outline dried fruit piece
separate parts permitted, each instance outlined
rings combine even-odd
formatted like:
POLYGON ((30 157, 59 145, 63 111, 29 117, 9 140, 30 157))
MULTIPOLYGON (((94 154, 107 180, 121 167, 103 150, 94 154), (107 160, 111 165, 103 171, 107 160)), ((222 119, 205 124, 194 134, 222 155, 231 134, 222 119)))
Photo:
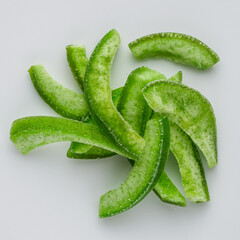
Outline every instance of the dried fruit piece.
POLYGON ((206 69, 214 65, 220 60, 218 55, 211 49, 205 44, 199 40, 191 36, 184 34, 167 32, 163 33, 151 34, 138 39, 130 43, 129 47, 135 57, 139 59, 147 58, 152 57, 159 57, 183 64, 190 65, 195 67, 199 69, 206 69))
POLYGON ((146 86, 143 90, 143 94, 150 107, 156 112, 164 114, 168 116, 170 121, 174 122, 184 130, 198 146, 205 156, 209 167, 210 168, 214 167, 217 163, 216 121, 213 109, 211 105, 208 100, 204 97, 197 91, 182 84, 164 81, 154 81, 146 86))
POLYGON ((129 175, 125 181, 119 188, 108 192, 100 197, 99 211, 99 215, 101 218, 105 217, 109 217, 118 214, 127 210, 131 208, 141 201, 155 186, 164 169, 165 164, 168 156, 170 140, 169 123, 168 119, 166 117, 162 119, 157 119, 149 120, 147 124, 145 133, 144 138, 146 144, 140 157, 139 161, 135 163, 129 175))

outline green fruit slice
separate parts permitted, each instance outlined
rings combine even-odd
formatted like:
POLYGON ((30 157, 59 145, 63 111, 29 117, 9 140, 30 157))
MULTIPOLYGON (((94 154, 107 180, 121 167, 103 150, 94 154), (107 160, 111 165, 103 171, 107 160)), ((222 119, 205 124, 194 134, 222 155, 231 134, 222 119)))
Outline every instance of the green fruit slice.
POLYGON ((195 67, 199 69, 206 69, 214 65, 220 60, 218 55, 211 49, 205 44, 199 40, 191 36, 184 34, 168 32, 164 33, 151 34, 138 39, 130 43, 129 47, 135 57, 139 59, 147 58, 152 57, 159 57, 167 59, 172 61, 177 62, 195 67))
MULTIPOLYGON (((88 113, 88 107, 83 95, 66 88, 53 79, 42 65, 33 65, 29 70, 30 76, 34 86, 37 91, 44 101, 58 113, 62 116, 78 120, 82 120, 87 117, 88 113)), ((81 143, 73 143, 75 148, 71 148, 67 153, 68 157, 74 158, 78 157, 84 159, 90 159, 97 156, 96 154, 99 154, 98 158, 102 157, 109 157, 115 154, 104 149, 101 151, 99 148, 90 150, 93 146, 81 143), (72 152, 72 149, 78 149, 76 153, 72 152), (82 155, 77 153, 86 153, 82 155)), ((75 75, 79 79, 81 78, 79 71, 84 69, 84 65, 81 60, 82 56, 81 55, 83 50, 85 53, 85 48, 78 46, 72 45, 67 47, 68 56, 71 57, 71 62, 69 59, 69 64, 78 66, 78 70, 75 75), (77 61, 79 61, 79 66, 77 62, 77 61)), ((120 96, 122 88, 119 88, 115 90, 114 89, 112 94, 113 100, 116 104, 120 96)), ((91 120, 87 120, 87 123, 91 123, 91 120)))
POLYGON ((186 207, 187 203, 186 199, 183 196, 180 192, 172 182, 169 178, 165 172, 163 172, 161 176, 158 181, 158 182, 153 190, 157 196, 162 200, 160 201, 170 204, 177 205, 182 207, 186 207))
POLYGON ((37 91, 43 100, 55 111, 62 116, 65 117, 77 120, 81 120, 85 119, 88 114, 88 108, 87 104, 83 95, 75 92, 69 89, 65 88, 60 84, 54 80, 52 78, 45 69, 43 65, 36 65, 29 68, 29 73, 34 86, 37 91))
POLYGON ((189 136, 179 127, 174 123, 170 123, 170 136, 171 140, 170 144, 170 148, 178 163, 182 181, 184 191, 188 199, 193 202, 206 202, 210 200, 207 184, 205 177, 204 171, 199 154, 196 146, 189 136))
POLYGON ((80 45, 68 45, 66 48, 67 58, 70 68, 75 79, 79 85, 82 90, 83 90, 83 85, 85 74, 86 69, 88 62, 88 60, 86 56, 86 51, 84 46, 80 45))
MULTIPOLYGON (((182 131, 176 124, 171 123, 170 127, 171 131, 171 140, 170 149, 174 155, 178 162, 183 184, 184 190, 189 200, 196 202, 205 202, 209 200, 209 195, 204 173, 198 153, 194 144, 187 134, 182 131)), ((141 120, 146 116, 152 115, 148 114, 151 109, 148 105, 142 94, 142 89, 149 83, 161 77, 161 74, 153 70, 146 67, 142 67, 135 70, 129 75, 118 104, 118 109, 126 121, 130 123, 138 133, 141 133, 141 120)), ((165 200, 164 196, 168 197, 166 201, 172 203, 183 206, 187 202, 173 184, 167 183, 169 179, 167 176, 162 181, 161 178, 156 186, 155 191, 159 197, 165 201, 165 200), (168 195, 164 194, 167 192, 162 190, 164 186, 168 186, 168 195), (170 187, 172 187, 172 191, 170 194, 170 187)), ((183 73, 179 72, 167 80, 169 81, 182 82, 182 74, 183 73)), ((154 116, 158 117, 155 112, 154 116)))
POLYGON ((205 155, 209 168, 211 168, 216 165, 217 161, 216 127, 216 121, 213 109, 211 105, 208 100, 204 97, 197 91, 186 86, 181 84, 163 81, 156 81, 149 84, 143 89, 143 94, 150 107, 155 111, 166 115, 170 118, 168 119, 181 127, 191 138, 197 145, 203 153, 205 155))
MULTIPOLYGON (((115 30, 110 30, 102 39, 96 47, 92 55, 91 55, 85 76, 84 86, 86 97, 91 115, 94 119, 102 128, 104 134, 111 135, 118 145, 128 152, 134 155, 134 159, 139 159, 145 145, 144 139, 133 129, 129 123, 125 121, 121 114, 117 110, 112 101, 110 86, 110 74, 112 62, 120 42, 120 38, 118 32, 115 30)), ((161 74, 155 72, 155 78, 166 78, 161 74)), ((142 96, 143 102, 144 100, 142 96)))
POLYGON ((13 122, 10 133, 10 139, 15 145, 21 153, 26 154, 35 148, 44 145, 56 142, 71 141, 84 143, 89 144, 117 153, 126 157, 132 158, 132 154, 129 154, 119 147, 114 144, 111 139, 106 136, 104 136, 98 127, 90 124, 88 124, 74 120, 56 117, 36 116, 38 117, 28 117, 16 120, 13 122))
POLYGON ((119 188, 108 192, 100 197, 99 214, 101 218, 105 217, 109 217, 118 214, 127 210, 131 208, 144 199, 145 196, 153 189, 162 173, 168 156, 169 146, 170 142, 169 123, 167 118, 159 119, 149 120, 147 124, 144 138, 146 143, 143 151, 139 161, 135 163, 129 175, 125 181, 119 188))
MULTIPOLYGON (((56 81, 49 75, 44 66, 40 65, 33 65, 29 70, 30 76, 34 86, 37 91, 44 101, 58 113, 62 116, 65 117, 78 120, 82 120, 86 118, 88 114, 88 107, 86 102, 84 96, 64 87, 56 81)), ((69 59, 69 64, 75 65, 79 68, 75 75, 80 80, 79 72, 81 67, 82 72, 85 66, 81 60, 81 52, 86 48, 73 45, 67 47, 68 56, 71 57, 71 62, 69 59), (77 61, 79 61, 79 66, 77 62, 77 61)), ((79 155, 81 158, 85 157, 92 158, 98 152, 100 157, 105 157, 115 155, 104 149, 102 153, 101 153, 100 149, 93 150, 89 153, 89 157, 85 154, 83 156, 79 155)), ((74 143, 75 147, 74 149, 78 149, 78 153, 85 153, 91 149, 93 146, 81 143, 74 143)), ((117 102, 123 88, 119 88, 113 91, 113 101, 117 102)), ((68 157, 73 156, 70 149, 68 152, 68 157)), ((91 120, 87 120, 87 123, 93 122, 91 120)), ((77 154, 73 154, 75 159, 77 156, 77 154)))
POLYGON ((121 94, 117 108, 123 117, 139 135, 143 136, 144 134, 147 121, 149 120, 152 114, 152 109, 149 107, 142 94, 142 89, 149 83, 155 80, 159 80, 161 79, 166 80, 166 77, 162 74, 158 72, 147 67, 142 67, 138 68, 131 72, 128 78, 121 94))
MULTIPOLYGON (((150 118, 152 114, 152 109, 148 105, 142 94, 142 89, 149 83, 155 80, 160 79, 167 80, 165 76, 158 72, 147 67, 140 67, 131 72, 126 82, 119 100, 118 107, 119 112, 121 113, 123 117, 133 128, 137 132, 142 136, 145 130, 145 124, 150 118)), ((164 172, 161 176, 158 182, 155 187, 154 191, 160 198, 163 202, 169 203, 180 206, 186 206, 186 200, 172 182, 164 172)), ((179 77, 173 77, 175 81, 179 80, 180 81, 179 77)), ((134 161, 130 161, 131 164, 134 165, 134 161)))
MULTIPOLYGON (((67 157, 77 159, 87 159, 100 158, 104 158, 109 157, 114 155, 115 153, 108 151, 104 149, 101 150, 100 148, 93 146, 81 143, 77 143, 73 142, 70 147, 67 153, 67 157)), ((114 105, 116 106, 117 104, 122 91, 123 87, 119 87, 121 88, 114 89, 112 92, 112 100, 114 105)), ((87 123, 94 124, 95 126, 95 122, 91 119, 91 115, 87 122, 87 123)))
POLYGON ((87 67, 84 84, 84 88, 87 102, 88 104, 90 113, 93 118, 106 134, 110 134, 118 145, 123 148, 130 153, 131 153, 137 158, 139 157, 143 148, 145 144, 144 140, 137 134, 127 122, 123 119, 121 115, 116 109, 112 101, 110 85, 110 75, 112 62, 118 47, 120 43, 120 38, 118 32, 115 30, 110 30, 102 39, 96 47, 91 56, 87 67))

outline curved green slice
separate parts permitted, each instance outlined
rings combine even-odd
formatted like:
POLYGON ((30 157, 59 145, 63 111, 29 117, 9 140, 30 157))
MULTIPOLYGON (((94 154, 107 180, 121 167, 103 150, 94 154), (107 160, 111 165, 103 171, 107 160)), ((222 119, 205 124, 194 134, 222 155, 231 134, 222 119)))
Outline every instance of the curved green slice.
MULTIPOLYGON (((170 149, 174 155, 178 162, 183 184, 184 190, 188 199, 194 202, 205 202, 209 200, 209 195, 204 173, 198 153, 194 144, 187 134, 180 129, 176 124, 171 123, 170 127, 171 139, 170 149)), ((145 67, 141 67, 133 71, 128 78, 119 101, 118 108, 124 119, 130 123, 138 133, 142 130, 141 127, 142 123, 141 121, 144 117, 149 116, 148 112, 153 110, 148 105, 142 94, 142 89, 149 83, 161 77, 160 74, 154 70, 145 67)), ((176 188, 169 180, 167 176, 162 175, 155 189, 156 194, 164 201, 182 206, 186 205, 186 200, 176 188)), ((182 74, 183 73, 179 72, 167 80, 169 81, 182 82, 182 74)), ((153 117, 159 117, 159 114, 154 113, 153 117)))
POLYGON ((142 94, 142 89, 149 83, 155 80, 159 80, 161 79, 166 80, 166 77, 162 74, 158 72, 147 67, 143 66, 132 71, 129 75, 124 87, 118 103, 117 108, 123 117, 139 135, 143 136, 147 122, 150 118, 152 114, 152 109, 149 107, 142 94))
MULTIPOLYGON (((118 107, 119 112, 120 112, 125 120, 130 123, 134 130, 138 132, 141 135, 143 135, 145 128, 144 123, 149 120, 152 114, 152 109, 148 105, 142 94, 142 89, 149 83, 155 80, 160 79, 166 79, 166 77, 160 73, 156 71, 146 67, 140 67, 131 72, 126 82, 119 100, 118 107)), ((161 176, 158 182, 155 187, 154 191, 160 198, 164 202, 169 203, 180 206, 186 206, 186 200, 165 173, 161 175, 161 176)), ((182 81, 178 76, 171 79, 177 81, 182 81)), ((130 161, 133 166, 134 162, 130 161)))
MULTIPOLYGON (((81 143, 77 143, 73 142, 70 147, 67 153, 67 157, 71 158, 80 159, 87 159, 100 158, 104 158, 109 157, 114 155, 116 153, 113 153, 104 149, 101 150, 100 148, 93 146, 81 143)), ((115 106, 117 105, 118 101, 122 91, 123 87, 119 87, 121 88, 114 89, 112 92, 112 100, 115 106)), ((95 124, 95 122, 90 118, 86 122, 91 124, 95 124)))
POLYGON ((56 142, 71 141, 76 142, 80 142, 93 145, 110 151, 115 152, 126 157, 132 158, 132 156, 119 147, 114 144, 111 139, 106 136, 104 136, 98 127, 90 124, 88 124, 74 120, 56 117, 36 116, 38 117, 28 117, 16 120, 13 122, 10 133, 10 139, 15 145, 21 153, 26 154, 35 148, 44 145, 56 142))
POLYGON ((129 175, 125 181, 119 188, 108 192, 100 197, 99 214, 101 218, 105 217, 109 217, 118 214, 127 210, 131 208, 144 199, 145 196, 153 189, 162 173, 168 156, 170 140, 169 123, 166 117, 163 119, 159 119, 149 120, 147 124, 144 138, 146 143, 143 151, 139 161, 135 163, 129 175))
MULTIPOLYGON (((86 51, 84 46, 82 45, 68 45, 66 48, 67 57, 68 63, 75 80, 76 80, 80 88, 83 90, 83 84, 86 70, 88 62, 88 60, 86 56, 86 51)), ((84 153, 88 151, 92 146, 86 144, 80 143, 78 143, 79 150, 84 153)), ((69 155, 67 154, 71 155, 71 153, 66 154, 69 155)), ((74 155, 75 157, 77 156, 75 155, 74 155)))
POLYGON ((75 79, 79 85, 82 90, 83 90, 83 85, 86 69, 88 62, 88 60, 86 56, 86 51, 84 46, 80 45, 68 45, 66 48, 67 58, 70 68, 75 79))
POLYGON ((203 153, 205 155, 209 168, 211 168, 216 165, 217 161, 217 153, 216 130, 216 121, 213 109, 211 105, 208 100, 199 93, 199 92, 184 85, 176 83, 163 81, 156 81, 147 85, 143 90, 143 94, 150 107, 155 111, 166 115, 170 118, 168 119, 181 127, 191 138, 197 145, 203 153))
POLYGON ((84 87, 86 98, 89 108, 90 114, 106 134, 110 134, 118 145, 123 148, 130 153, 131 153, 137 158, 139 157, 144 146, 145 142, 132 128, 123 118, 114 105, 112 101, 110 85, 110 75, 112 62, 118 47, 120 43, 120 38, 118 33, 116 30, 112 30, 104 36, 96 47, 91 56, 88 64, 85 76, 84 87))
POLYGON ((181 206, 186 208, 187 202, 186 200, 180 192, 172 182, 165 172, 163 172, 161 176, 158 181, 158 182, 153 190, 157 196, 161 199, 161 201, 166 203, 181 206))
POLYGON ((163 33, 151 34, 138 39, 130 43, 129 47, 135 57, 139 59, 147 58, 152 57, 159 57, 183 64, 190 65, 197 68, 202 70, 210 67, 220 61, 219 56, 211 49, 205 44, 199 40, 191 36, 184 34, 168 32, 163 33))
POLYGON ((51 77, 42 65, 34 65, 29 69, 29 73, 34 86, 37 91, 43 100, 55 111, 62 116, 65 117, 77 120, 83 120, 88 114, 88 108, 87 104, 83 95, 75 92, 69 89, 65 88, 51 77))
POLYGON ((193 202, 205 202, 210 200, 207 184, 205 177, 204 171, 199 154, 196 146, 189 136, 179 127, 174 123, 170 123, 170 139, 171 137, 170 147, 171 151, 175 157, 178 162, 179 168, 181 175, 183 187, 185 193, 188 199, 193 202))
MULTIPOLYGON (((112 102, 110 86, 110 77, 111 65, 117 48, 120 43, 120 39, 119 35, 116 30, 112 30, 104 36, 95 49, 93 53, 90 58, 85 77, 84 86, 87 101, 89 106, 90 112, 92 116, 97 123, 102 126, 103 132, 108 135, 112 135, 113 138, 117 144, 128 152, 135 155, 133 159, 139 159, 145 145, 144 139, 132 128, 130 124, 126 122, 122 116, 117 110, 112 102)), ((158 77, 163 77, 163 75, 159 76, 157 72, 158 77)))

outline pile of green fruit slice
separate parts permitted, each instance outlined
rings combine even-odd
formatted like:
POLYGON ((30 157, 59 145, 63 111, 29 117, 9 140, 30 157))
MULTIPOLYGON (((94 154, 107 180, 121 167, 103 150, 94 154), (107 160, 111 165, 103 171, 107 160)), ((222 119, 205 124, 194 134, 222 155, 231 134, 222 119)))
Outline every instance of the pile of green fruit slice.
MULTIPOLYGON (((119 188, 108 192, 100 197, 99 215, 101 218, 116 215, 131 208, 139 202, 152 190, 164 202, 180 206, 186 206, 186 200, 169 178, 164 171, 165 164, 168 158, 169 150, 173 153, 179 166, 184 192, 189 200, 196 203, 209 201, 209 194, 204 172, 199 153, 199 148, 206 159, 210 169, 217 164, 216 123, 213 109, 208 100, 197 91, 182 84, 182 72, 180 71, 168 79, 161 73, 147 67, 141 67, 134 70, 130 73, 124 87, 112 90, 110 86, 111 65, 120 42, 120 37, 117 31, 113 29, 104 36, 95 48, 89 60, 86 56, 85 47, 78 45, 70 45, 66 48, 68 62, 74 77, 85 94, 80 94, 66 88, 51 78, 51 77, 42 65, 37 65, 30 67, 29 72, 34 87, 45 102, 64 118, 42 116, 21 118, 13 122, 10 133, 10 138, 21 153, 25 154, 37 147, 55 142, 70 141, 71 145, 67 153, 68 158, 83 159, 90 159, 105 158, 118 154, 126 157, 133 166, 129 175, 119 188)), ((146 36, 130 43, 129 47, 135 58, 160 57, 201 69, 209 68, 219 61, 218 55, 202 42, 197 39, 187 35, 176 33, 160 33, 146 36)))

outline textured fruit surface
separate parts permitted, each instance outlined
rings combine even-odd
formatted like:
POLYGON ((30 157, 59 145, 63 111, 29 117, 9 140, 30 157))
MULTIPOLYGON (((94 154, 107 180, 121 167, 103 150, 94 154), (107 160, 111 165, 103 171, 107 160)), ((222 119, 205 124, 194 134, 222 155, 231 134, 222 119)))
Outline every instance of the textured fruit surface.
MULTIPOLYGON (((166 80, 166 77, 162 74, 156 71, 146 67, 140 67, 131 72, 126 82, 119 100, 118 107, 119 112, 121 113, 123 117, 133 128, 136 132, 143 136, 146 127, 146 123, 150 118, 152 114, 152 109, 148 105, 142 94, 142 89, 149 83, 155 80, 160 79, 166 80)), ((156 186, 154 191, 160 198, 164 202, 165 202, 181 206, 186 206, 186 200, 165 173, 161 175, 161 176, 156 186), (163 177, 165 179, 160 179, 163 177)), ((180 81, 179 76, 174 78, 175 81, 180 81)), ((130 161, 133 166, 134 162, 130 161)))
POLYGON ((28 117, 16 120, 13 122, 10 133, 10 138, 11 140, 19 150, 21 153, 26 154, 35 148, 44 145, 56 142, 70 141, 81 142, 103 148, 110 151, 115 152, 126 157, 132 158, 132 156, 123 150, 115 144, 106 136, 104 136, 98 127, 90 124, 88 124, 74 120, 56 117, 42 117, 38 116, 36 117, 28 117))
POLYGON ((90 113, 93 118, 106 134, 110 135, 116 143, 130 153, 136 156, 134 157, 139 157, 144 146, 145 142, 132 128, 123 118, 114 105, 112 101, 111 95, 110 82, 110 75, 112 63, 113 60, 118 47, 120 43, 120 38, 118 32, 115 30, 110 30, 101 40, 94 50, 90 58, 88 66, 86 72, 84 84, 84 89, 90 112, 90 113))
MULTIPOLYGON (((175 157, 177 159, 181 175, 184 191, 188 199, 194 202, 205 202, 209 200, 209 196, 204 171, 202 167, 201 161, 195 145, 188 135, 179 128, 176 124, 172 123, 170 126, 171 131, 171 140, 170 149, 175 157)), ((124 87, 119 101, 118 108, 124 119, 132 125, 135 131, 137 131, 141 136, 145 129, 142 119, 149 119, 152 114, 152 110, 148 105, 142 94, 142 89, 149 83, 161 78, 166 80, 166 77, 156 71, 146 67, 142 67, 135 70, 130 74, 124 87)), ((162 180, 162 175, 155 189, 156 194, 164 201, 168 197, 167 202, 173 203, 179 205, 186 205, 186 201, 181 201, 184 199, 180 192, 177 191, 176 187, 172 184, 166 182, 171 180, 167 176, 162 180), (168 185, 168 195, 166 193, 165 186, 168 185), (179 196, 181 197, 179 202, 179 196)), ((182 83, 182 72, 180 71, 167 80, 169 81, 182 83)), ((159 118, 159 115, 155 114, 153 115, 159 118)))
POLYGON ((168 119, 181 127, 191 138, 197 145, 203 153, 205 155, 208 165, 210 168, 216 165, 217 161, 217 154, 216 131, 216 121, 213 109, 211 105, 208 100, 204 97, 197 91, 186 86, 181 84, 163 81, 156 81, 149 84, 143 89, 143 94, 150 107, 155 111, 166 115, 170 118, 168 119))
MULTIPOLYGON (((101 126, 104 133, 111 136, 119 146, 128 152, 134 155, 134 159, 139 159, 145 145, 145 141, 131 126, 122 116, 118 111, 112 102, 110 84, 110 75, 112 62, 120 42, 119 34, 114 30, 112 30, 105 35, 96 47, 91 56, 88 65, 85 76, 84 86, 86 97, 91 115, 99 126, 101 126)), ((154 79, 159 78, 165 78, 162 74, 155 72, 154 79)), ((151 76, 147 70, 145 73, 147 77, 151 76)), ((141 95, 146 107, 147 104, 141 95)), ((149 108, 150 115, 152 111, 149 108)), ((144 119, 148 119, 144 115, 144 119)))
POLYGON ((191 36, 184 34, 168 32, 164 33, 151 34, 138 39, 130 43, 129 47, 135 57, 141 59, 141 58, 158 57, 165 58, 172 61, 177 62, 184 64, 193 66, 199 69, 206 69, 216 64, 220 60, 218 55, 211 49, 205 44, 199 40, 191 36))
MULTIPOLYGON (((190 201, 197 202, 205 202, 209 200, 209 196, 203 168, 202 167, 200 158, 195 145, 186 133, 181 130, 176 124, 172 123, 170 126, 171 132, 171 140, 170 149, 174 155, 178 162, 185 194, 190 201)), ((150 118, 152 114, 152 110, 148 105, 142 94, 142 89, 149 83, 155 80, 160 79, 166 80, 166 77, 156 71, 146 67, 142 67, 135 70, 130 74, 124 87, 119 101, 118 108, 119 112, 121 113, 125 120, 129 122, 137 132, 141 135, 145 128, 143 128, 143 123, 142 119, 150 118)), ((184 199, 181 194, 172 183, 166 183, 171 180, 167 176, 162 180, 162 175, 155 189, 156 194, 163 200, 167 197, 167 202, 174 203, 180 205, 186 205, 186 201, 181 201, 184 199), (168 186, 168 194, 166 194, 165 186, 168 186), (179 203, 179 195, 180 196, 180 202, 179 203)), ((182 83, 182 72, 180 71, 167 80, 169 81, 182 83)), ((159 117, 158 113, 153 116, 159 117)))
POLYGON ((171 151, 175 157, 178 162, 180 172, 184 191, 188 199, 193 202, 205 202, 210 200, 207 185, 203 168, 199 154, 196 146, 189 136, 179 127, 174 123, 170 123, 170 139, 171 137, 170 147, 171 151))
MULTIPOLYGON (((70 147, 67 153, 67 157, 77 159, 87 159, 100 158, 104 158, 109 157, 114 155, 115 153, 108 151, 104 149, 101 150, 100 148, 86 144, 73 142, 74 143, 71 143, 70 147)), ((123 87, 119 87, 121 88, 114 89, 112 92, 112 100, 115 107, 117 104, 122 91, 123 87)), ((85 122, 87 123, 96 125, 94 121, 91 119, 91 115, 88 120, 85 122)))
POLYGON ((88 60, 86 56, 86 51, 84 46, 80 45, 68 45, 66 48, 67 58, 69 66, 75 79, 79 85, 82 90, 83 90, 83 84, 86 70, 88 62, 88 60))
POLYGON ((119 188, 108 192, 100 197, 99 216, 102 217, 107 217, 115 215, 127 210, 131 208, 142 200, 154 187, 157 182, 163 171, 168 155, 170 140, 169 123, 166 117, 163 119, 159 119, 149 120, 147 124, 145 133, 144 137, 146 144, 143 151, 139 161, 135 163, 129 175, 125 181, 119 188))
POLYGON ((159 197, 163 203, 164 202, 167 203, 184 207, 186 207, 187 203, 186 199, 183 196, 180 192, 172 182, 165 172, 163 172, 160 177, 157 184, 155 186, 153 190, 159 197))
POLYGON ((37 91, 43 100, 54 110, 59 114, 64 117, 65 117, 77 120, 83 120, 88 114, 88 108, 87 104, 83 95, 75 92, 71 90, 64 87, 56 81, 52 79, 52 78, 45 69, 43 65, 34 65, 29 69, 29 73, 34 86, 37 91))
POLYGON ((131 126, 136 132, 143 136, 145 131, 146 123, 150 118, 153 110, 149 107, 142 94, 142 89, 149 83, 155 80, 159 80, 161 79, 166 80, 166 77, 162 74, 156 71, 146 67, 141 67, 132 71, 128 77, 119 100, 117 108, 123 117, 131 126))

